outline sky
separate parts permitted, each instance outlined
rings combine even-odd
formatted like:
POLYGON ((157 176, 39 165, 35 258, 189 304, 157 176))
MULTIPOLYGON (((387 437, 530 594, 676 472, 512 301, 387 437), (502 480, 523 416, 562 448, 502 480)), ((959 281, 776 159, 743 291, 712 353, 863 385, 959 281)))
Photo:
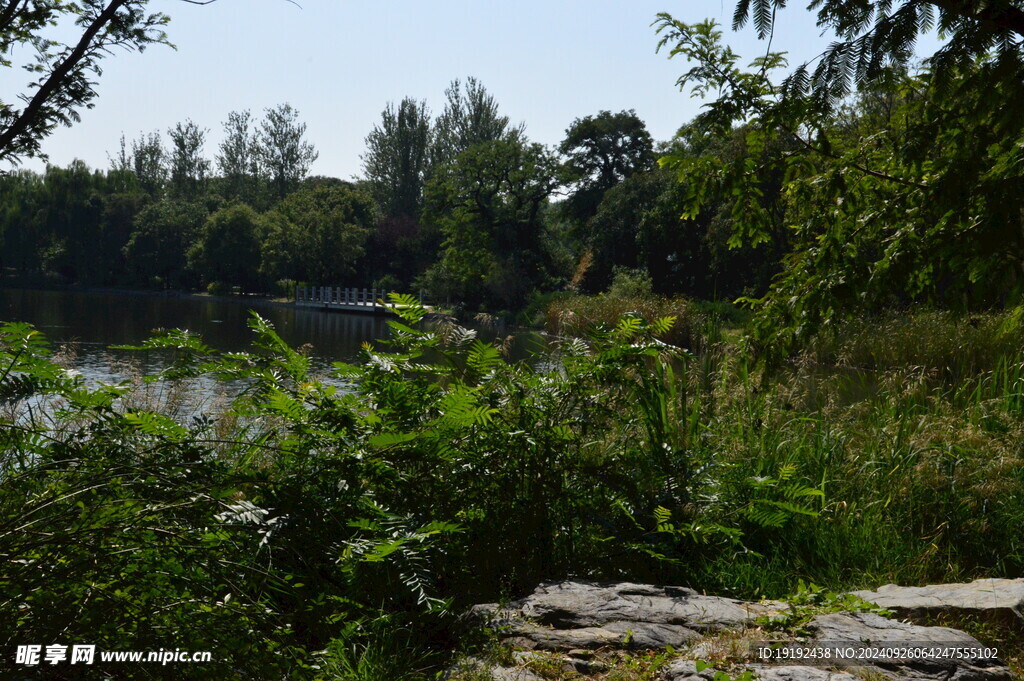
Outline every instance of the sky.
MULTIPOLYGON (((530 139, 556 146, 574 119, 604 111, 635 110, 657 140, 670 139, 678 128, 698 113, 701 102, 680 91, 675 83, 687 63, 656 53, 657 37, 651 24, 662 10, 689 22, 712 18, 725 25, 726 41, 748 61, 766 50, 749 26, 736 34, 729 30, 735 0, 516 0, 296 0, 220 0, 201 7, 176 0, 152 0, 150 7, 172 16, 167 32, 176 49, 156 45, 141 53, 117 52, 104 60, 95 107, 81 112, 81 122, 50 135, 42 146, 53 164, 63 165, 80 158, 93 167, 107 167, 123 133, 129 139, 191 119, 207 130, 206 157, 213 158, 229 111, 249 109, 259 118, 265 109, 286 101, 296 108, 319 155, 311 173, 350 179, 360 175, 366 139, 387 103, 409 96, 426 101, 436 115, 442 109, 445 89, 453 78, 478 77, 513 122, 524 122, 530 139)), ((799 3, 781 12, 772 49, 787 51, 793 64, 814 58, 828 43, 814 23, 814 17, 799 3)), ((0 99, 10 99, 28 75, 13 69, 0 75, 0 99)), ((29 159, 23 166, 40 171, 45 164, 29 159)))

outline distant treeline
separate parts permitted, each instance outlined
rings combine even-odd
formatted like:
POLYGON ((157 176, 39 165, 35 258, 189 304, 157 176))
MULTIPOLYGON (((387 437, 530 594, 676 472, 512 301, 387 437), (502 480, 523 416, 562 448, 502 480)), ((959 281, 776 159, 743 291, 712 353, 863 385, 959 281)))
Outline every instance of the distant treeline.
MULTIPOLYGON (((296 282, 422 291, 468 310, 517 311, 544 293, 567 290, 592 293, 606 290, 617 272, 648 279, 656 293, 721 299, 764 292, 787 246, 781 228, 770 243, 731 249, 732 222, 727 212, 711 207, 692 220, 679 217, 688 187, 655 162, 660 153, 688 154, 696 158, 730 154, 728 141, 684 135, 658 148, 635 112, 603 112, 574 121, 557 150, 529 142, 523 124, 513 126, 484 87, 473 78, 450 85, 442 112, 434 117, 425 103, 408 98, 384 109, 380 123, 367 135, 363 178, 356 182, 307 175, 317 155, 295 110, 286 104, 267 110, 259 121, 248 112, 231 112, 212 162, 204 153, 207 131, 191 121, 126 142, 123 136, 107 170, 93 170, 81 161, 37 173, 19 170, 0 177, 0 262, 8 280, 39 283, 283 292, 296 282)), ((764 185, 765 207, 778 199, 778 181, 764 185)))

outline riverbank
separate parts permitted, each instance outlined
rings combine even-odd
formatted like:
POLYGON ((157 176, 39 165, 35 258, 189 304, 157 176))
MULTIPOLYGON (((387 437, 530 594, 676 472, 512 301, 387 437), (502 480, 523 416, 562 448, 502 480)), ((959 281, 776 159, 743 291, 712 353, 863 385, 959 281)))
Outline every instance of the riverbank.
MULTIPOLYGON (((141 313, 187 308, 186 329, 242 328, 251 338, 222 356, 178 334, 161 341, 182 381, 244 379, 244 390, 224 386, 221 409, 196 420, 157 400, 141 408, 137 399, 74 383, 20 327, 7 330, 0 360, 15 367, 0 383, 19 428, 0 429, 11 467, 28 466, 0 495, 0 525, 33 528, 36 534, 0 533, 0 554, 20 556, 0 586, 0 612, 25 636, 47 641, 55 630, 110 646, 159 647, 167 631, 186 632, 194 648, 226 651, 207 677, 260 676, 325 679, 308 665, 371 665, 384 659, 406 666, 363 678, 421 681, 445 666, 466 633, 456 615, 477 603, 508 602, 531 593, 539 583, 575 579, 681 585, 734 600, 789 599, 831 592, 1024 576, 1024 359, 1011 312, 967 319, 933 311, 862 319, 817 342, 816 351, 766 374, 744 346, 712 324, 693 328, 702 335, 687 354, 653 337, 665 325, 625 318, 614 331, 557 346, 543 364, 517 363, 467 330, 421 331, 422 308, 401 310, 406 322, 387 345, 367 344, 354 361, 331 364, 360 389, 357 396, 319 380, 306 353, 295 353, 267 325, 246 331, 243 306, 168 299, 131 309, 127 297, 96 296, 87 311, 104 330, 131 323, 133 335, 150 323, 141 313), (41 418, 38 399, 63 405, 41 418), (41 584, 38 565, 51 566, 41 584)), ((297 323, 329 324, 372 317, 292 313, 276 329, 293 332, 297 323)), ((639 641, 639 627, 617 633, 639 641)))
POLYGON ((216 295, 203 292, 193 292, 169 289, 161 290, 114 287, 91 287, 68 285, 64 286, 58 285, 33 285, 2 283, 0 289, 34 291, 54 291, 70 293, 98 294, 140 298, 168 298, 188 300, 222 302, 245 304, 252 307, 290 307, 295 304, 291 298, 273 297, 263 294, 216 295))

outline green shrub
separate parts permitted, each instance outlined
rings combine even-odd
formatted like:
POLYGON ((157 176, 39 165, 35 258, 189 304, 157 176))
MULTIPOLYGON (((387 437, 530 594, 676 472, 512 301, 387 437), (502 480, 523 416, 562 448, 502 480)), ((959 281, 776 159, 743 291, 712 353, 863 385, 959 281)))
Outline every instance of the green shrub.
POLYGON ((673 317, 676 321, 661 339, 682 347, 694 349, 700 344, 700 332, 707 319, 690 300, 681 297, 669 298, 647 296, 635 298, 615 297, 608 295, 589 296, 569 295, 554 298, 547 307, 544 325, 547 331, 564 336, 584 336, 591 327, 600 326, 611 328, 623 315, 635 315, 650 322, 665 317, 673 317))
POLYGON ((214 281, 207 285, 206 289, 208 294, 218 296, 230 294, 231 292, 231 287, 226 283, 219 281, 214 281))
POLYGON ((282 279, 275 282, 275 287, 278 297, 289 299, 294 299, 296 290, 297 282, 292 279, 282 279))

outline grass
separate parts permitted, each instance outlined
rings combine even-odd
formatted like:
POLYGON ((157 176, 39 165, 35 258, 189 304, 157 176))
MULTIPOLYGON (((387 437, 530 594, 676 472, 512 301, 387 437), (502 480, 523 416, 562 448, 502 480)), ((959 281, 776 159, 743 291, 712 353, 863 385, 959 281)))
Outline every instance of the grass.
MULTIPOLYGON (((15 429, 0 432, 25 462, 52 456, 47 476, 22 474, 0 497, 12 528, 21 525, 25 506, 40 498, 77 522, 97 523, 110 556, 124 561, 122 583, 151 585, 151 564, 167 563, 167 550, 146 536, 150 524, 169 522, 187 564, 218 568, 251 560, 248 612, 263 632, 283 632, 269 613, 308 628, 295 653, 324 648, 319 676, 326 679, 412 681, 435 673, 440 637, 433 613, 419 612, 427 594, 465 604, 520 596, 541 581, 571 577, 670 583, 748 599, 786 597, 808 581, 831 591, 1024 575, 1024 365, 1016 313, 965 318, 942 313, 880 316, 828 331, 779 372, 765 375, 736 332, 722 333, 721 314, 689 300, 607 296, 593 299, 559 299, 548 310, 564 335, 624 313, 678 318, 675 330, 622 318, 614 331, 592 334, 591 344, 566 342, 546 367, 506 363, 500 352, 452 326, 433 334, 397 326, 415 352, 368 351, 364 365, 339 368, 359 377, 360 399, 316 385, 302 356, 287 349, 255 318, 261 354, 223 357, 217 371, 262 385, 212 423, 185 427, 157 416, 182 416, 193 374, 185 371, 181 391, 134 378, 111 406, 76 384, 58 394, 78 411, 53 411, 66 433, 44 423, 32 438, 15 429), (226 540, 183 543, 224 513, 217 499, 254 499, 289 521, 261 538, 250 526, 220 520, 226 540), (95 488, 107 495, 75 506, 67 484, 93 489, 90 476, 108 477, 109 462, 125 467, 124 482, 95 488), (139 525, 136 497, 178 494, 191 516, 159 496, 158 518, 139 525), (387 618, 383 629, 340 630, 345 619, 377 617, 387 618), (200 465, 217 496, 193 494, 191 468, 200 465), (290 581, 328 596, 312 605, 278 584, 290 581), (648 328, 692 351, 684 360, 646 336, 648 328), (152 467, 159 486, 135 471, 139 460, 152 467), (90 456, 65 462, 86 442, 90 456), (275 590, 263 589, 265 574, 274 577, 275 590)), ((69 380, 63 367, 49 365, 23 329, 9 328, 5 389, 14 401, 36 383, 42 392, 69 380)), ((43 631, 56 624, 114 628, 108 608, 72 612, 8 610, 43 631)), ((654 678, 659 661, 635 656, 611 661, 604 678, 634 681, 654 678)), ((61 597, 93 588, 78 568, 66 567, 49 587, 61 597)), ((23 534, 7 533, 5 552, 79 550, 73 542, 27 543, 23 534)), ((23 561, 9 591, 47 594, 23 561)), ((169 336, 161 341, 186 356, 206 356, 195 340, 169 336)), ((179 601, 176 583, 155 583, 149 602, 179 601)), ((194 584, 223 593, 217 572, 213 572, 194 584)), ((170 620, 184 627, 194 621, 183 609, 170 620)), ((58 514, 46 532, 68 532, 58 514)), ((553 679, 578 673, 552 668, 553 679)))
POLYGON ((583 336, 588 328, 595 325, 613 326, 622 315, 631 314, 650 320, 666 317, 675 317, 676 321, 671 330, 661 336, 662 340, 687 348, 692 348, 701 337, 701 330, 708 318, 696 303, 682 297, 666 298, 653 296, 633 297, 623 297, 608 295, 593 296, 566 296, 555 298, 549 303, 544 316, 544 326, 547 331, 564 336, 583 336))

